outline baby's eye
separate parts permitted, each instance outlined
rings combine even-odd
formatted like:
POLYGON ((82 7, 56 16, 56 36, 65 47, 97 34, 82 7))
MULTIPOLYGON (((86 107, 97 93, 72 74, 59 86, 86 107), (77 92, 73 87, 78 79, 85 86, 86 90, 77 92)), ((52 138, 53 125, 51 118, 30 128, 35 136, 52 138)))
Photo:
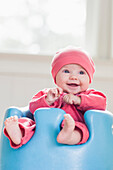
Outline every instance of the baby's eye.
POLYGON ((69 73, 69 70, 65 70, 62 72, 66 73, 69 73))
POLYGON ((82 75, 86 73, 84 71, 80 71, 80 72, 78 73, 82 75))

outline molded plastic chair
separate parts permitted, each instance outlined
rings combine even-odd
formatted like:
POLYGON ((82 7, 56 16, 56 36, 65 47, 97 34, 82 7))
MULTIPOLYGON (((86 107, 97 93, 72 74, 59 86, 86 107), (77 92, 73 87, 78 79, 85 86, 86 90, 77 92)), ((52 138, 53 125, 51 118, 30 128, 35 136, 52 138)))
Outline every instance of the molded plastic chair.
MULTIPOLYGON (((90 133, 90 138, 85 144, 72 146, 59 144, 57 143, 56 138, 60 130, 60 124, 63 120, 63 116, 65 113, 63 110, 54 108, 51 109, 47 108, 39 109, 35 112, 36 129, 35 133, 29 142, 18 149, 12 149, 7 138, 5 137, 3 133, 1 134, 0 147, 0 170, 41 170, 113 170, 113 115, 109 112, 105 111, 91 110, 86 112, 84 117, 90 133)), ((32 115, 27 108, 9 108, 6 113, 5 118, 15 114, 19 117, 23 116, 27 116, 33 119, 32 115)))

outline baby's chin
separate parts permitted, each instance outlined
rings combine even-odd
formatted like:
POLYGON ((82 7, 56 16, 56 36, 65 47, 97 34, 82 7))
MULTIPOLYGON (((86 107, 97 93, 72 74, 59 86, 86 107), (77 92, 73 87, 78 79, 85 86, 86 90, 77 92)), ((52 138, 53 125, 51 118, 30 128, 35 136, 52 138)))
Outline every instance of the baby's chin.
POLYGON ((62 92, 69 94, 69 93, 75 95, 81 93, 81 91, 73 91, 69 90, 71 91, 67 90, 65 90, 62 92))

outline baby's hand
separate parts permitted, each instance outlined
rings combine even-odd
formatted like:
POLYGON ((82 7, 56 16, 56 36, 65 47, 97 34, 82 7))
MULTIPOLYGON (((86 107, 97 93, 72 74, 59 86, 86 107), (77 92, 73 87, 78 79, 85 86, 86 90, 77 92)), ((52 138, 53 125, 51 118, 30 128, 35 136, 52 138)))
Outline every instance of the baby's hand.
POLYGON ((52 105, 60 96, 63 92, 64 91, 60 88, 59 87, 50 89, 49 90, 47 94, 46 101, 49 105, 52 105))
POLYGON ((75 95, 71 94, 68 94, 64 96, 63 101, 67 103, 67 104, 71 104, 80 105, 81 101, 81 98, 75 95))

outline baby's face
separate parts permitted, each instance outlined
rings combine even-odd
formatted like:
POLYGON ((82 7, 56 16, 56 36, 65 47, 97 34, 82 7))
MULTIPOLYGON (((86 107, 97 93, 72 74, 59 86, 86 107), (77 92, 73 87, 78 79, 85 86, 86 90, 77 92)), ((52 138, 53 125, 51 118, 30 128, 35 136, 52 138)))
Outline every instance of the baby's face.
POLYGON ((56 76, 56 83, 59 87, 63 89, 64 92, 69 93, 76 94, 84 91, 88 89, 90 83, 89 82, 89 77, 85 69, 79 65, 77 64, 70 64, 63 66, 59 71, 56 76))

